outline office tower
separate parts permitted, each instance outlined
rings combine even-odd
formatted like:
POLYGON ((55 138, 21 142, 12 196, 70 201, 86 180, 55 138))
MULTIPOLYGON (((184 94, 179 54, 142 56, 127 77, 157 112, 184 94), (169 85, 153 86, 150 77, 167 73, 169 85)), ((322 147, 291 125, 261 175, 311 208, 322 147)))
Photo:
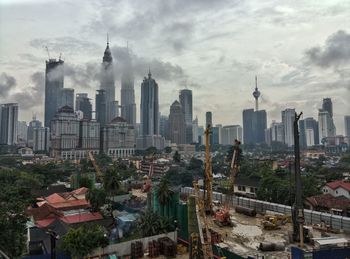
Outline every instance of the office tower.
POLYGON ((50 128, 46 127, 40 127, 42 126, 33 128, 33 151, 36 152, 45 152, 45 153, 49 151, 50 143, 50 128))
POLYGON ((96 121, 100 123, 100 127, 101 127, 105 126, 107 122, 106 121, 107 106, 106 103, 106 91, 104 90, 97 90, 96 99, 95 98, 96 105, 95 103, 96 111, 96 121))
POLYGON ((243 110, 243 140, 244 144, 251 144, 255 143, 255 138, 253 124, 254 116, 254 109, 247 109, 243 110))
POLYGON ((18 142, 22 142, 26 143, 27 142, 27 138, 28 128, 26 121, 18 121, 17 130, 18 128, 17 138, 18 142))
POLYGON ((29 122, 27 133, 27 143, 28 147, 33 148, 34 144, 34 129, 42 127, 42 123, 38 120, 37 121, 35 114, 32 119, 33 120, 29 122))
POLYGON ((255 139, 255 143, 259 143, 258 144, 266 142, 265 141, 265 130, 267 127, 267 115, 265 110, 259 110, 254 112, 253 128, 255 139))
POLYGON ((84 120, 92 120, 92 105, 89 98, 87 93, 78 93, 76 94, 75 109, 77 111, 82 111, 84 120))
POLYGON ((60 159, 78 159, 77 155, 74 151, 78 148, 79 140, 79 122, 77 117, 72 108, 68 106, 63 106, 65 107, 60 108, 54 117, 51 121, 51 131, 50 135, 51 149, 51 156, 60 159))
POLYGON ((346 116, 344 116, 345 128, 345 136, 346 136, 350 137, 350 115, 346 116))
POLYGON ((188 89, 182 89, 184 90, 180 90, 179 99, 181 106, 185 116, 186 128, 186 143, 189 144, 193 142, 192 122, 193 118, 193 106, 192 91, 188 89))
POLYGON ((74 109, 74 89, 70 88, 64 88, 60 90, 61 99, 60 103, 59 108, 66 106, 68 106, 74 109))
POLYGON ((236 139, 240 141, 244 140, 242 138, 243 131, 241 126, 239 125, 229 125, 227 126, 223 126, 221 130, 221 140, 223 145, 232 145, 234 144, 234 140, 236 139))
POLYGON ((161 115, 160 118, 159 129, 160 127, 159 132, 159 134, 164 137, 164 138, 169 139, 168 134, 168 116, 161 115))
POLYGON ((299 142, 300 148, 305 148, 306 146, 306 125, 305 120, 299 120, 299 142))
POLYGON ((16 103, 8 103, 6 104, 2 104, 0 107, 0 144, 9 145, 13 145, 17 144, 17 138, 18 132, 17 128, 18 124, 18 104, 16 103))
POLYGON ((134 77, 133 72, 132 61, 128 50, 122 62, 121 88, 121 117, 125 119, 129 125, 133 125, 135 128, 136 124, 136 108, 134 88, 134 77))
POLYGON ((79 122, 79 149, 91 151, 94 151, 94 153, 98 153, 100 148, 100 125, 97 121, 93 120, 82 120, 80 121, 79 122))
POLYGON ((265 143, 269 146, 271 146, 272 142, 272 130, 271 128, 267 128, 264 130, 265 138, 265 143))
POLYGON ((64 86, 64 61, 60 59, 58 60, 54 59, 50 59, 46 61, 45 82, 45 113, 44 117, 45 117, 44 121, 45 127, 49 127, 51 121, 55 115, 55 114, 60 107, 61 101, 61 91, 64 86))
POLYGON ((185 144, 186 142, 186 122, 184 113, 181 105, 176 99, 170 107, 169 122, 169 139, 173 142, 171 143, 181 144, 185 144))
POLYGON ((114 119, 104 127, 101 130, 101 141, 102 151, 109 156, 114 157, 127 157, 133 155, 135 150, 135 134, 134 127, 128 123, 125 119, 120 117, 117 117, 114 119))
POLYGON ((318 123, 314 118, 310 117, 304 119, 305 123, 305 130, 309 129, 313 129, 314 141, 314 145, 318 145, 319 143, 319 130, 318 123))
POLYGON ((141 103, 140 108, 141 134, 139 135, 146 136, 159 135, 159 108, 158 85, 152 77, 150 70, 147 78, 145 77, 141 85, 141 103))
POLYGON ((219 141, 220 135, 220 131, 219 133, 220 129, 219 128, 215 126, 216 127, 212 127, 211 130, 210 140, 210 144, 215 145, 219 145, 220 143, 220 139, 219 141))
POLYGON ((329 112, 325 110, 321 109, 320 108, 318 116, 319 130, 319 143, 323 145, 326 138, 335 136, 335 129, 334 124, 329 112))
POLYGON ((287 109, 283 111, 282 112, 282 121, 284 128, 284 143, 289 147, 295 146, 294 145, 294 129, 295 109, 287 109))
POLYGON ((204 141, 204 132, 205 130, 203 126, 199 126, 198 129, 198 143, 201 145, 205 144, 204 141))
POLYGON ((331 98, 324 98, 323 101, 322 106, 322 110, 323 110, 328 112, 331 118, 333 118, 333 107, 332 103, 331 98))
POLYGON ((198 143, 199 139, 198 141, 198 118, 196 117, 192 122, 192 135, 193 139, 192 140, 193 143, 198 143))
POLYGON ((273 121, 271 125, 271 141, 274 142, 279 142, 284 143, 284 127, 283 123, 273 121))
POLYGON ((212 112, 208 111, 207 113, 206 111, 206 122, 205 129, 208 125, 213 126, 212 119, 212 112))
MULTIPOLYGON (((108 123, 117 116, 115 112, 118 108, 116 107, 115 106, 114 100, 115 102, 115 83, 114 79, 113 60, 111 52, 109 46, 109 42, 107 38, 107 44, 106 48, 104 52, 103 61, 101 66, 100 89, 105 91, 106 105, 106 109, 105 118, 100 120, 105 121, 105 123, 108 123)), ((102 116, 102 113, 99 114, 102 116)))
POLYGON ((258 89, 257 84, 257 76, 255 76, 255 91, 253 92, 253 96, 255 99, 255 111, 256 111, 260 110, 258 108, 258 98, 259 98, 261 93, 260 92, 258 89))
POLYGON ((313 128, 306 128, 305 131, 305 141, 306 147, 311 147, 315 145, 315 139, 314 132, 313 128))
POLYGON ((218 129, 218 144, 222 144, 222 133, 221 135, 222 131, 222 126, 223 128, 222 124, 216 124, 215 128, 216 126, 218 129))

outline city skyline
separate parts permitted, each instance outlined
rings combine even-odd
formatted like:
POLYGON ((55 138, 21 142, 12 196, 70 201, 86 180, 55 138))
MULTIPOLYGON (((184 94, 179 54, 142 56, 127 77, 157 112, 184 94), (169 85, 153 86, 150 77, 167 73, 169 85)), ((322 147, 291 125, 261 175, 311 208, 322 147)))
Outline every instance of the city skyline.
MULTIPOLYGON (((102 1, 95 12, 91 12, 96 3, 88 1, 82 10, 73 7, 82 5, 77 1, 70 5, 53 1, 41 2, 40 8, 32 1, 2 1, 0 20, 2 27, 0 38, 1 103, 19 102, 19 120, 29 121, 34 112, 43 122, 43 87, 45 68, 45 62, 48 58, 44 45, 48 47, 52 58, 57 57, 62 51, 65 62, 65 88, 74 88, 76 93, 85 92, 94 97, 99 85, 98 79, 94 81, 95 71, 100 65, 101 54, 105 48, 106 32, 110 33, 110 46, 116 65, 116 100, 120 101, 120 68, 118 64, 120 57, 126 50, 128 40, 135 70, 135 93, 136 107, 140 106, 140 85, 149 65, 159 85, 160 112, 167 115, 169 106, 180 89, 188 88, 193 91, 193 117, 198 116, 200 125, 204 125, 205 111, 211 110, 216 124, 242 124, 242 109, 254 108, 254 100, 251 94, 255 87, 254 77, 256 73, 259 78, 259 89, 262 93, 259 99, 259 108, 267 110, 268 126, 272 120, 280 121, 280 112, 288 108, 304 111, 304 117, 316 117, 323 98, 329 97, 333 100, 334 119, 338 134, 344 134, 344 117, 350 109, 349 97, 349 52, 350 32, 345 30, 350 18, 346 15, 350 9, 350 5, 344 1, 326 3, 288 4, 260 3, 252 1, 244 3, 235 3, 228 1, 219 1, 215 4, 205 1, 186 4, 182 1, 164 3, 152 0, 151 4, 122 2, 112 5, 102 1), (12 26, 19 28, 24 19, 34 28, 19 33, 12 26), (62 22, 55 22, 49 9, 59 8, 62 22), (115 8, 122 14, 119 19, 109 16, 115 8), (163 21, 161 26, 148 17, 156 16, 163 21), (190 19, 190 12, 197 10, 196 22, 190 19), (138 38, 146 34, 150 36, 140 42, 138 38), (344 52, 336 56, 337 49, 344 52), (40 19, 33 18, 40 12, 40 19), (180 11, 182 19, 176 19, 180 11), (315 19, 306 19, 311 14, 315 19), (138 15, 128 11, 139 11, 138 15), (74 23, 75 19, 79 19, 79 23, 74 23), (171 10, 171 14, 163 15, 171 10), (71 15, 73 9, 76 15, 71 15)), ((137 122, 141 116, 137 111, 137 122)))

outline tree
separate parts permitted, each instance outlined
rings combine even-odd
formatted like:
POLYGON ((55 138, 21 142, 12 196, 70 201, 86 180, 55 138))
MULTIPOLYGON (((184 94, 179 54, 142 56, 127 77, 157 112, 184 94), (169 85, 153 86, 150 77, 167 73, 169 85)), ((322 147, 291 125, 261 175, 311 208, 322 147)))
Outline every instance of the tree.
POLYGON ((79 188, 84 187, 85 187, 89 189, 90 189, 94 188, 94 184, 92 179, 89 176, 85 175, 83 176, 79 179, 79 188))
POLYGON ((100 247, 104 247, 108 245, 108 240, 105 234, 105 230, 101 226, 97 225, 83 225, 76 229, 71 228, 63 238, 60 249, 70 254, 74 258, 80 258, 86 256, 90 253, 95 249, 100 247))
POLYGON ((189 164, 188 169, 191 170, 199 171, 203 170, 203 161, 194 157, 192 157, 189 164))
POLYGON ((180 163, 181 161, 181 157, 179 153, 178 152, 177 150, 173 156, 173 159, 175 163, 180 163))
POLYGON ((170 185, 168 180, 164 177, 163 177, 157 187, 157 191, 159 203, 163 206, 163 216, 165 213, 165 209, 170 202, 171 198, 172 191, 170 189, 170 185))
POLYGON ((172 148, 169 146, 165 147, 165 148, 164 152, 168 154, 170 154, 172 152, 172 148))
POLYGON ((87 192, 86 199, 88 200, 95 211, 98 211, 100 207, 104 205, 106 202, 106 193, 103 189, 99 189, 93 188, 94 189, 89 189, 88 194, 87 192))
POLYGON ((114 196, 118 194, 120 192, 121 188, 120 178, 116 168, 114 167, 109 167, 105 173, 103 185, 106 192, 108 196, 114 196))
POLYGON ((157 214, 150 210, 147 210, 146 212, 141 215, 138 221, 138 228, 142 236, 145 237, 157 235, 162 233, 166 233, 170 231, 174 230, 174 226, 170 220, 157 214))

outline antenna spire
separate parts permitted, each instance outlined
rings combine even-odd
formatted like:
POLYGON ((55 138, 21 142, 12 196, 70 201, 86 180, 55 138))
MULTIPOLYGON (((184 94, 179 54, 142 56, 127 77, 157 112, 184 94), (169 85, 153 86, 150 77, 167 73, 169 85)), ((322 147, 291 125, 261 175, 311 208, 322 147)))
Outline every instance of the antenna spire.
POLYGON ((149 65, 149 71, 148 76, 150 79, 152 74, 151 73, 150 67, 149 65))
POLYGON ((107 45, 109 45, 109 34, 107 32, 107 45))

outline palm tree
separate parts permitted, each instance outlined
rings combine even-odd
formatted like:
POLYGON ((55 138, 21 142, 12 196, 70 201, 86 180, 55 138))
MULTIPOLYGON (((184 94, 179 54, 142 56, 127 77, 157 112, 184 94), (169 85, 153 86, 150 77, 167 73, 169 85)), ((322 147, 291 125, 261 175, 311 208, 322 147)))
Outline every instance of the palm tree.
POLYGON ((104 188, 106 192, 109 196, 114 196, 118 194, 120 192, 121 186, 119 175, 116 169, 117 168, 111 167, 109 168, 108 168, 104 176, 104 188))
POLYGON ((101 206, 105 204, 106 200, 106 194, 104 190, 102 189, 89 189, 88 193, 86 194, 86 198, 89 202, 94 210, 97 211, 98 211, 101 206))
POLYGON ((157 189, 158 199, 161 206, 162 204, 163 208, 162 215, 165 216, 167 216, 164 214, 168 214, 166 208, 169 204, 171 200, 171 196, 172 192, 170 189, 170 185, 168 180, 164 177, 161 180, 160 184, 158 185, 157 189))

